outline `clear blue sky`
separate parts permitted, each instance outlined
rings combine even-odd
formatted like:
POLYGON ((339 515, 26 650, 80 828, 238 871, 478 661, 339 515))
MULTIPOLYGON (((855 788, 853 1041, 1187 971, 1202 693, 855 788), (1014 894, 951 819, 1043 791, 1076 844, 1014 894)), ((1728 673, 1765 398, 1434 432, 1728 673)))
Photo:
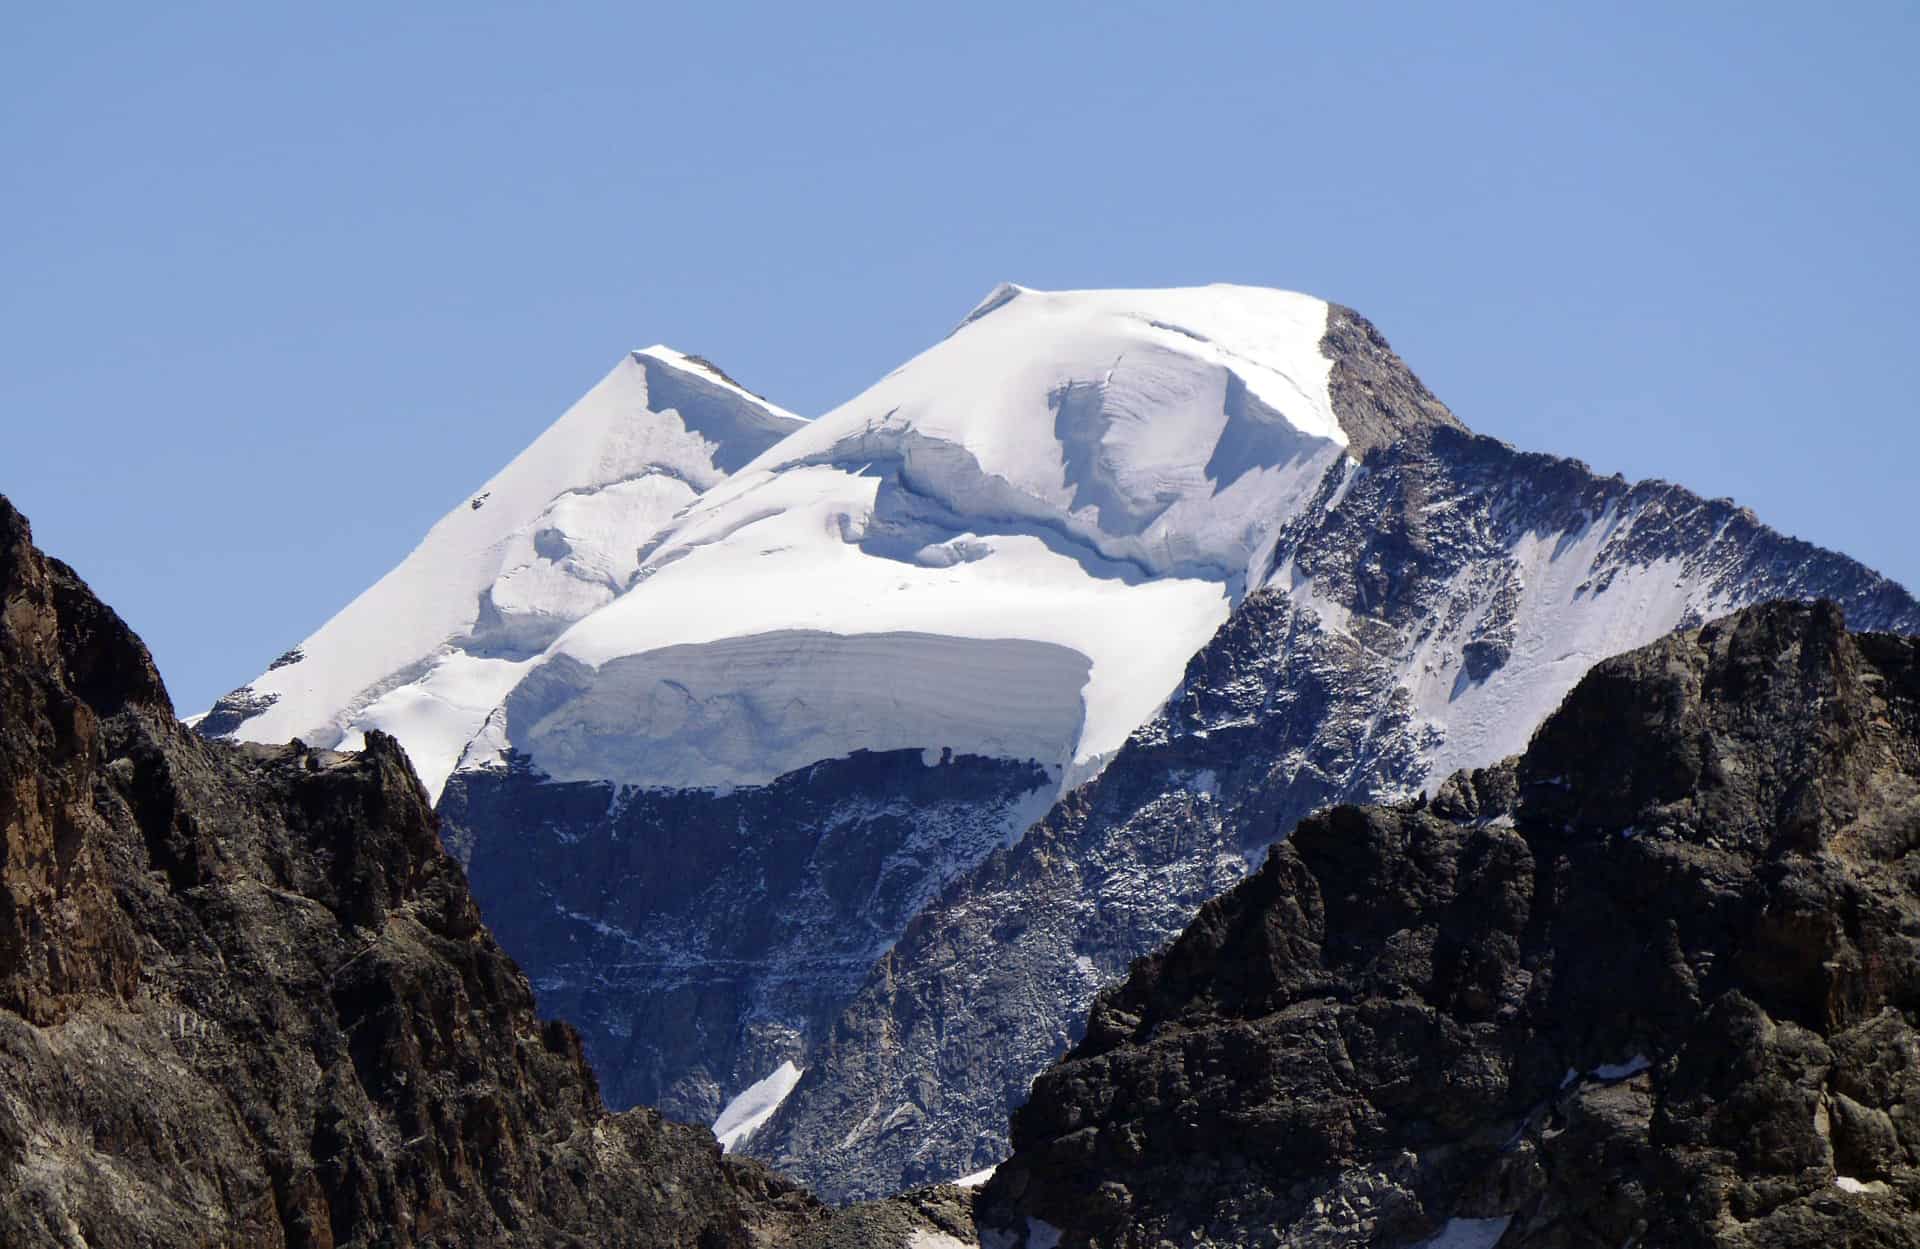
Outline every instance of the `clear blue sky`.
POLYGON ((1302 289, 1359 307, 1470 426, 1520 444, 1742 500, 1779 528, 1847 551, 1913 586, 1919 362, 1920 10, 1911 4, 1101 5, 183 4, 17 7, 0 50, 0 488, 150 641, 183 711, 252 676, 400 558, 433 521, 515 453, 630 347, 661 341, 711 356, 747 384, 802 413, 826 410, 938 336, 1000 279, 1047 287, 1246 282, 1302 289))

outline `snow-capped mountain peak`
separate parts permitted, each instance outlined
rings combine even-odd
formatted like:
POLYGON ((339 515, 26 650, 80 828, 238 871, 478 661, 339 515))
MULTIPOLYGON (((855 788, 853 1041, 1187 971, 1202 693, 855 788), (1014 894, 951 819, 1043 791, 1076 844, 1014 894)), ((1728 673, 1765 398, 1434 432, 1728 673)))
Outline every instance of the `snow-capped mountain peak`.
POLYGON ((782 412, 701 359, 658 346, 633 353, 509 466, 440 522, 408 560, 200 725, 202 732, 353 748, 365 728, 391 731, 412 754, 490 916, 549 1004, 581 1025, 613 1100, 652 1100, 705 1122, 771 1072, 806 1073, 745 1147, 845 1189, 966 1173, 994 1161, 1008 1093, 1021 1091, 1101 982, 1183 925, 1194 907, 1245 870, 1245 852, 1312 807, 1340 797, 1408 794, 1512 750, 1594 659, 1762 597, 1833 595, 1862 623, 1920 620, 1899 587, 1672 487, 1636 486, 1470 434, 1356 312, 1303 295, 1245 287, 1049 292, 1003 284, 942 339, 816 421, 782 412))
POLYGON ((639 548, 655 528, 804 422, 749 392, 704 361, 659 345, 629 354, 508 465, 445 515, 403 561, 255 681, 222 699, 201 725, 202 731, 272 742, 299 736, 316 745, 353 748, 366 727, 388 730, 403 740, 430 791, 436 792, 469 738, 532 658, 572 623, 619 596, 638 567, 639 548))
POLYGON ((947 337, 818 421, 803 421, 742 387, 708 361, 659 345, 633 352, 510 465, 441 521, 411 556, 275 668, 216 707, 205 731, 351 747, 366 726, 395 732, 435 790, 471 742, 477 767, 511 743, 560 776, 596 776, 638 784, 747 785, 852 749, 943 748, 1085 768, 1116 747, 1177 683, 1182 663, 1224 619, 1284 522, 1349 446, 1330 397, 1329 304, 1305 295, 1247 287, 1048 292, 1001 285, 947 337))
POLYGON ((932 748, 1086 768, 1117 747, 1175 685, 1186 658, 1221 624, 1273 534, 1346 451, 1328 389, 1333 362, 1321 352, 1329 305, 1308 296, 1244 287, 1050 293, 1003 285, 953 333, 843 406, 791 432, 667 524, 645 547, 631 591, 578 623, 551 648, 545 668, 504 703, 505 717, 468 758, 481 766, 511 743, 557 779, 605 778, 639 786, 761 784, 797 767, 859 749, 932 748))

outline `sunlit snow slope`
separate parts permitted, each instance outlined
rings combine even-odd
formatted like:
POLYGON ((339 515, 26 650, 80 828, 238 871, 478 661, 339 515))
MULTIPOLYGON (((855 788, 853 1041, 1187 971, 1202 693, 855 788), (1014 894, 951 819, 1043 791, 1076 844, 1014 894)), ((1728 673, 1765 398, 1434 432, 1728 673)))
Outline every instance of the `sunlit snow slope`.
POLYGON ((444 517, 404 561, 253 682, 222 699, 201 725, 202 732, 276 743, 297 736, 315 745, 355 748, 367 727, 385 730, 403 741, 429 790, 436 794, 468 740, 528 667, 566 627, 622 594, 638 567, 640 545, 668 518, 803 422, 726 380, 705 363, 656 346, 628 356, 507 467, 444 517))
POLYGON ((1346 446, 1327 396, 1326 304, 1303 296, 1248 288, 1050 294, 1004 287, 948 337, 852 401, 784 438, 663 528, 647 546, 632 590, 576 624, 552 646, 546 671, 520 688, 469 760, 479 765, 509 742, 555 779, 603 778, 631 784, 721 786, 764 782, 809 762, 862 749, 921 748, 1087 766, 1119 746, 1176 685, 1185 662, 1224 620, 1262 546, 1346 446))
POLYGON ((1157 709, 1189 658, 1222 623, 1280 527, 1348 445, 1329 398, 1325 302, 1253 287, 1050 294, 1003 285, 942 341, 819 421, 801 423, 662 348, 632 356, 466 506, 454 510, 403 564, 300 647, 301 661, 269 672, 225 701, 207 731, 350 746, 366 726, 394 732, 436 792, 458 757, 486 767, 511 747, 555 779, 602 779, 641 785, 726 787, 763 782, 819 759, 897 747, 1030 759, 1082 776, 1157 709))

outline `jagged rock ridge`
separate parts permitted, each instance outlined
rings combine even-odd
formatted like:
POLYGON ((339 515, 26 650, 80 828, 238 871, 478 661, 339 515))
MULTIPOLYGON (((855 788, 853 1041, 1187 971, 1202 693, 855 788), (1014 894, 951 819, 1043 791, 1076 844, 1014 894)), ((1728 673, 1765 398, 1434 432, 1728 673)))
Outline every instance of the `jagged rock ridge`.
POLYGON ((1896 1246, 1920 1241, 1920 642, 1886 635, 1849 635, 1837 607, 1772 604, 1600 664, 1516 760, 1451 779, 1432 800, 1390 808, 1338 807, 1304 821, 1249 880, 1204 908, 1180 939, 1099 998, 1080 1043, 1041 1077, 1013 1124, 1014 1151, 983 1192, 984 1244, 1053 1243, 1080 1245, 1411 1245, 1437 1235, 1498 1249, 1621 1245, 1896 1246))

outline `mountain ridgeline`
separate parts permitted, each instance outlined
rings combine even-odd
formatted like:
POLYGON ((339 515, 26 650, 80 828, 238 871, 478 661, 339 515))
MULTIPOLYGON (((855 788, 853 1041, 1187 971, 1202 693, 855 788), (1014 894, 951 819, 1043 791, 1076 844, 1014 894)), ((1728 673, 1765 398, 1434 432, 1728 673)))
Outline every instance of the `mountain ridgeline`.
POLYGON ((390 733, 415 760, 486 913, 544 998, 575 1022, 610 1098, 708 1122, 741 1113, 775 1071, 803 1072, 737 1145, 838 1201, 971 1174, 1009 1156, 1008 1116, 1046 1065, 1078 1041, 1093 998, 1259 864, 1266 846, 1327 803, 1405 799, 1514 754, 1593 663, 1765 600, 1829 598, 1861 629, 1920 631, 1920 609, 1901 588, 1852 561, 1772 532, 1744 509, 1662 482, 1632 483, 1470 433, 1356 312, 1306 296, 1241 287, 1053 293, 1001 287, 946 337, 840 408, 808 422, 770 405, 696 358, 657 347, 633 354, 506 469, 447 515, 408 560, 202 722, 209 733, 345 749, 390 733))

